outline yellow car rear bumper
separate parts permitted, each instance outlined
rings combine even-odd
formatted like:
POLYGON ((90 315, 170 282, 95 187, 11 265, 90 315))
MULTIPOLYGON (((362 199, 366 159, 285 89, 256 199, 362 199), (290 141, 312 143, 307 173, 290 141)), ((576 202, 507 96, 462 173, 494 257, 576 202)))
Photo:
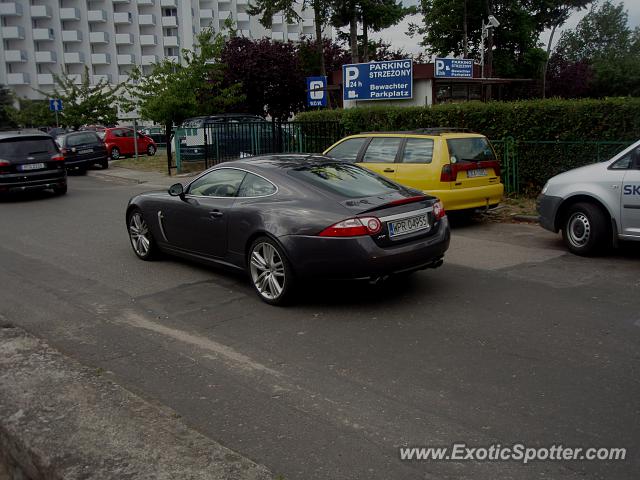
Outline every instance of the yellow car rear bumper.
POLYGON ((445 209, 449 211, 470 209, 485 208, 491 206, 495 206, 502 201, 504 190, 504 184, 496 184, 484 186, 454 189, 425 191, 424 192, 437 197, 443 202, 445 209))

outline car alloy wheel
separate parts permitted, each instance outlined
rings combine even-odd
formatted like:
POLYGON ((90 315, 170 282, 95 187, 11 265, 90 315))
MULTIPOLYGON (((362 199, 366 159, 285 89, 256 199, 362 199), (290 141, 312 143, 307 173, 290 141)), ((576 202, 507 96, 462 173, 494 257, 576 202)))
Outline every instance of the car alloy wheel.
POLYGON ((120 152, 118 148, 117 147, 113 147, 111 151, 111 155, 110 155, 113 160, 116 160, 120 158, 120 152))
POLYGON ((154 241, 150 230, 140 211, 134 211, 131 215, 129 221, 129 234, 132 246, 137 256, 145 260, 150 259, 153 253, 154 245, 154 241))
POLYGON ((156 151, 156 147, 154 145, 150 144, 147 148, 147 155, 151 156, 155 155, 156 151))
POLYGON ((567 223, 567 239, 575 248, 582 248, 588 243, 591 235, 591 225, 588 217, 583 212, 577 211, 571 216, 567 223))
POLYGON ((250 273, 252 281, 258 293, 263 299, 269 303, 277 303, 283 298, 288 286, 287 283, 287 269, 283 257, 275 245, 270 242, 265 240, 254 243, 250 253, 250 273))

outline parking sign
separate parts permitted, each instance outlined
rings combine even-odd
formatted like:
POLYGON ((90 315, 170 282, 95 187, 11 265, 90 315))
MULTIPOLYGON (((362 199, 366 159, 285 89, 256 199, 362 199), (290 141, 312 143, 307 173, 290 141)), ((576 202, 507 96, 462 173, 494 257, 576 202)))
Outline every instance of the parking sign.
POLYGON ((413 61, 409 59, 399 60, 343 65, 343 100, 389 100, 412 99, 413 72, 413 61))
POLYGON ((326 76, 306 77, 307 89, 307 105, 311 107, 325 107, 327 104, 327 80, 326 76))

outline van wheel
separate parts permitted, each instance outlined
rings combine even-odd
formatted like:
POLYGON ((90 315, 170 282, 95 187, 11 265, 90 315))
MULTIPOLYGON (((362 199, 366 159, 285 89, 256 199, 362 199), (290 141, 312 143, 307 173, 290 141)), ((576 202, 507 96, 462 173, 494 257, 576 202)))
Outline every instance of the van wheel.
POLYGON ((572 253, 583 256, 592 256, 601 253, 607 248, 611 246, 611 229, 608 216, 601 208, 591 203, 577 203, 569 208, 564 218, 562 233, 564 242, 572 253))

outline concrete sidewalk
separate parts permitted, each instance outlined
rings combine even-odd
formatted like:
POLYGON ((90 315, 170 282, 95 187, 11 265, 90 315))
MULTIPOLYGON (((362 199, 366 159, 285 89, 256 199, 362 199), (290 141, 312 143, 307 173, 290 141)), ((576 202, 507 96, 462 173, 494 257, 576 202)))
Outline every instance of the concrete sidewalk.
POLYGON ((104 180, 122 183, 147 184, 155 186, 168 187, 175 183, 179 182, 184 184, 188 182, 199 173, 179 174, 169 176, 165 173, 150 171, 143 171, 120 167, 112 166, 108 169, 104 170, 88 170, 87 175, 103 179, 104 180))
POLYGON ((168 479, 265 480, 273 478, 267 469, 209 439, 184 425, 173 411, 153 405, 105 378, 102 372, 82 366, 20 329, 6 324, 0 326, 0 478, 59 479, 168 479))

